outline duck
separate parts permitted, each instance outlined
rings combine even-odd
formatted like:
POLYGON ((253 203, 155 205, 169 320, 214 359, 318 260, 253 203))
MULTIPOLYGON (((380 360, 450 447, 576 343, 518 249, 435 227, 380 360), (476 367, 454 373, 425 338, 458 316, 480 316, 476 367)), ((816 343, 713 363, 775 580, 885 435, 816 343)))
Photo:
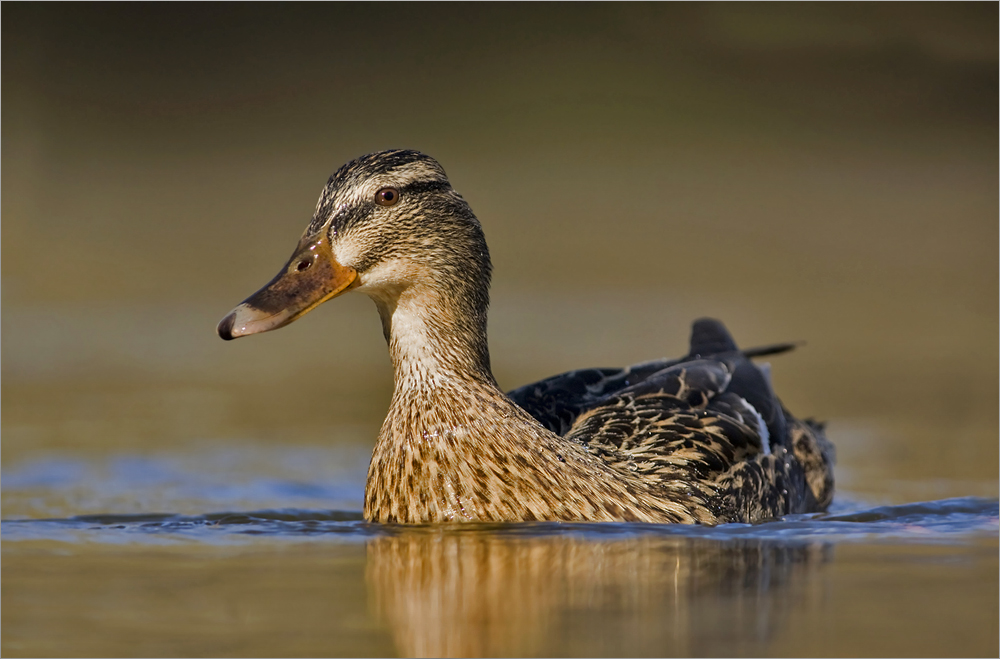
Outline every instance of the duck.
POLYGON ((704 524, 755 523, 826 509, 834 496, 833 449, 820 422, 792 417, 772 391, 769 367, 752 359, 788 351, 795 343, 740 350, 721 321, 705 318, 694 321, 687 355, 620 368, 586 368, 565 373, 504 393, 492 373, 486 332, 492 267, 482 225, 436 159, 415 150, 393 149, 364 155, 338 168, 323 188, 314 213, 290 259, 271 281, 234 308, 217 326, 219 337, 229 340, 284 327, 326 301, 347 293, 363 293, 375 302, 392 363, 393 389, 389 410, 377 438, 367 476, 363 515, 369 523, 426 524, 469 522, 619 522, 704 524))

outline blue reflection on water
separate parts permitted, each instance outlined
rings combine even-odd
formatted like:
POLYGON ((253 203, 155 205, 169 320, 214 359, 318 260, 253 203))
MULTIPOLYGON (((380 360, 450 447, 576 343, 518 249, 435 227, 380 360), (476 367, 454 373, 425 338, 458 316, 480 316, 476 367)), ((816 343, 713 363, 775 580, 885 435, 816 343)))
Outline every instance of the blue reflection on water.
POLYGON ((243 542, 264 536, 279 538, 346 541, 402 532, 427 532, 492 533, 512 537, 570 534, 596 539, 659 535, 725 540, 746 539, 783 542, 907 540, 929 542, 961 542, 972 537, 995 536, 1000 528, 1000 503, 995 499, 967 497, 900 505, 871 507, 841 495, 829 513, 792 516, 759 525, 729 524, 713 527, 680 525, 585 523, 470 524, 441 527, 405 527, 367 524, 360 513, 369 450, 361 446, 325 448, 239 445, 172 455, 120 456, 99 463, 56 458, 24 464, 3 474, 4 503, 8 516, 33 518, 4 520, 0 525, 3 541, 40 539, 104 543, 243 542), (205 509, 225 511, 204 514, 205 509))
POLYGON ((209 510, 245 510, 283 508, 361 508, 370 449, 362 446, 338 446, 334 448, 228 443, 176 453, 112 456, 103 460, 76 460, 60 457, 31 461, 3 471, 4 517, 67 517, 85 513, 125 514, 168 511, 181 514, 194 514, 209 510))

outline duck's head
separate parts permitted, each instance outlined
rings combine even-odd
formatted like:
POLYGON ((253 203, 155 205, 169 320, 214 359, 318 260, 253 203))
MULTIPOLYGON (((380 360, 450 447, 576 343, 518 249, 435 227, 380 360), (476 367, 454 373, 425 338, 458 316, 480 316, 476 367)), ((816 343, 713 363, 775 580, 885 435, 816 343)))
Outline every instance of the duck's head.
POLYGON ((388 337, 391 316, 400 297, 410 290, 419 289, 427 299, 453 299, 459 306, 454 314, 459 325, 485 325, 491 264, 480 224, 465 201, 452 188, 443 169, 433 158, 412 150, 392 150, 366 155, 343 166, 330 178, 320 196, 315 213, 289 261, 269 283, 241 303, 218 324, 218 334, 228 340, 285 326, 324 302, 351 290, 365 292, 377 302, 388 337))

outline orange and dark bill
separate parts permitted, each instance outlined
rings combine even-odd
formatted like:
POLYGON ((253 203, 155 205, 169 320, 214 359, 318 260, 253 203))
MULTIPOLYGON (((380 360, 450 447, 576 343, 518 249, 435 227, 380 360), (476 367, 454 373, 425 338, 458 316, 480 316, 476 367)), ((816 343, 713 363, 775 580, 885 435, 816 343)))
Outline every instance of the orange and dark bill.
POLYGON ((303 237, 292 257, 279 274, 266 285, 241 303, 219 323, 217 330, 221 338, 227 340, 280 328, 292 322, 317 306, 357 285, 357 273, 354 269, 340 265, 334 258, 327 237, 303 237))

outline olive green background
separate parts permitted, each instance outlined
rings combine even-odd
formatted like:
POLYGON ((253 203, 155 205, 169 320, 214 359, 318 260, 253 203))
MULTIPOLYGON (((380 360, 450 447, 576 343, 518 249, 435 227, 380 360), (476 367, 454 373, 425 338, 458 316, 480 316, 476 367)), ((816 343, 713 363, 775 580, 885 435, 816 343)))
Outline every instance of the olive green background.
POLYGON ((906 479, 997 479, 997 43, 993 5, 527 5, 340 5, 232 6, 9 5, 3 30, 3 358, 5 463, 45 447, 87 452, 126 446, 133 449, 222 435, 329 441, 328 425, 350 421, 369 442, 387 404, 391 377, 375 313, 362 297, 340 299, 283 331, 228 345, 214 337, 214 323, 279 269, 304 227, 327 175, 349 158, 388 147, 417 148, 438 158, 484 223, 496 267, 491 333, 496 373, 506 388, 580 366, 621 364, 683 353, 690 320, 706 314, 724 319, 742 345, 804 339, 808 346, 773 365, 779 393, 794 412, 830 420, 832 437, 867 433, 864 447, 842 449, 842 467, 906 479))

